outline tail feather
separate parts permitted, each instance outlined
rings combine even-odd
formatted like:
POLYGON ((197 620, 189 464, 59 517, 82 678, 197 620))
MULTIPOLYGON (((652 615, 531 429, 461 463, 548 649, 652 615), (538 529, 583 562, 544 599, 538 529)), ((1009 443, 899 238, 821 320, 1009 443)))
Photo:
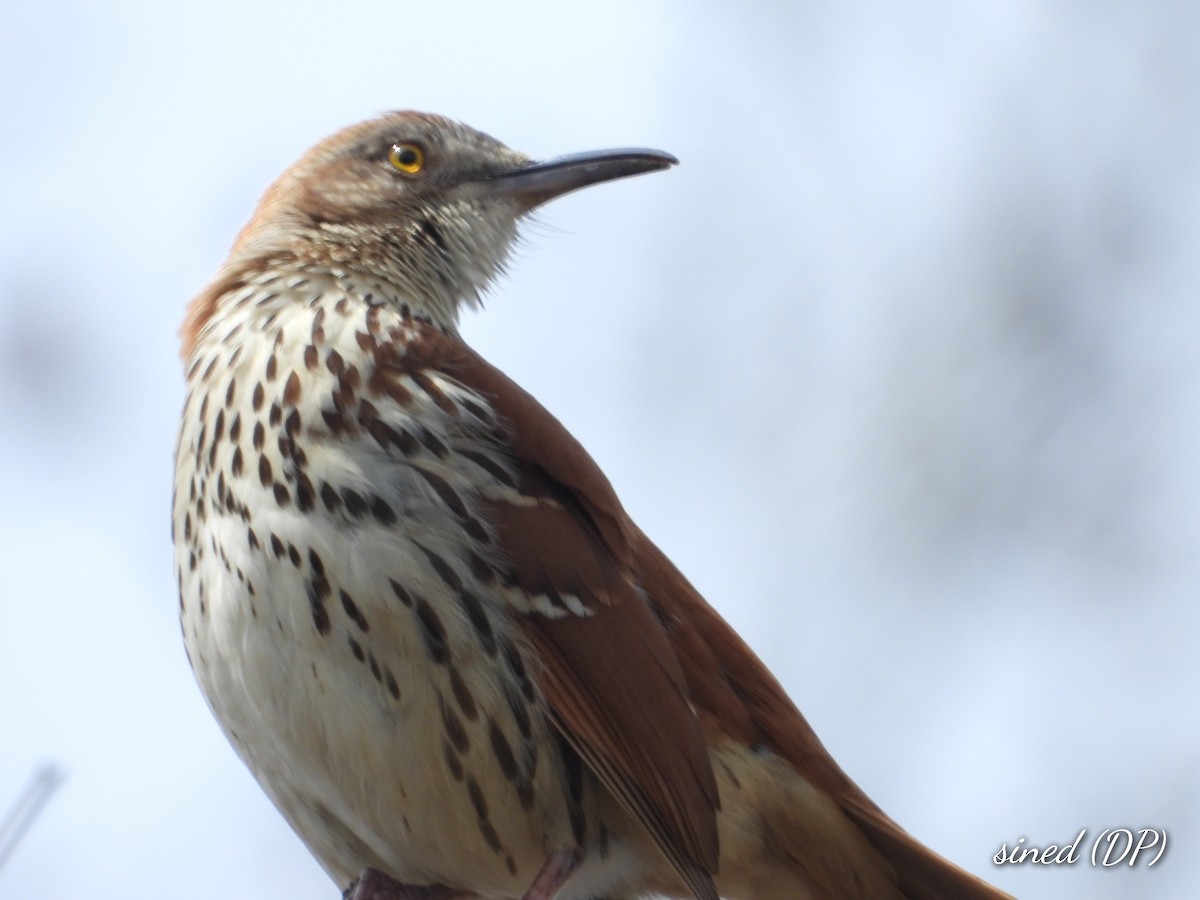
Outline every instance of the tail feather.
POLYGON ((1014 900, 1011 895, 996 888, 963 870, 927 848, 872 806, 868 809, 860 808, 853 804, 844 804, 842 808, 862 831, 870 843, 896 870, 898 886, 910 900, 1014 900))

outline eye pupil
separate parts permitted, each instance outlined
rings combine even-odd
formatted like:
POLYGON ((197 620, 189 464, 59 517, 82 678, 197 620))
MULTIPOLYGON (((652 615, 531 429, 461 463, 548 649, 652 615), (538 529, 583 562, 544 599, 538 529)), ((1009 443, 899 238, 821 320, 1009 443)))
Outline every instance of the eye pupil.
POLYGON ((424 152, 418 145, 409 143, 398 143, 391 148, 388 158, 392 166, 406 174, 412 175, 420 171, 424 165, 424 152))

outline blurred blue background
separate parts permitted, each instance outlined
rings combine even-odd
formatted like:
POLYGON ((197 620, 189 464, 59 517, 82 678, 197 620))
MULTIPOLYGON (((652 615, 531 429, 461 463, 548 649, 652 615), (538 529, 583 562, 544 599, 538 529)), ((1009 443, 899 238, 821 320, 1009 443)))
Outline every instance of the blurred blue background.
POLYGON ((753 3, 315 3, 44 0, 0 12, 0 573, 0 811, 8 809, 39 764, 57 762, 68 778, 0 874, 0 897, 330 900, 338 895, 227 747, 193 683, 179 639, 168 527, 173 444, 183 388, 176 333, 187 300, 206 283, 269 180, 326 132, 391 108, 419 108, 458 117, 535 156, 627 144, 663 147, 683 160, 677 170, 577 194, 546 209, 485 311, 464 321, 466 338, 553 410, 597 457, 635 518, 771 665, 845 769, 896 819, 941 853, 1024 898, 1183 898, 1200 887, 1200 653, 1200 6, 1184 2, 753 3), (1051 844, 1116 826, 1168 828, 1173 847, 1155 868, 992 866, 1001 843, 1051 844))

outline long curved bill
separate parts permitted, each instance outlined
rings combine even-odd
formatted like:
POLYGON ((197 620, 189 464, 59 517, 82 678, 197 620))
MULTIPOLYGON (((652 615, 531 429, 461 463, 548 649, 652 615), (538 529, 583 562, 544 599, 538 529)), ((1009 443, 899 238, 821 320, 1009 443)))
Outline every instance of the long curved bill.
POLYGON ((571 192, 603 182, 666 169, 678 163, 677 157, 662 151, 642 148, 623 148, 565 155, 494 174, 481 183, 485 195, 510 197, 517 200, 526 211, 571 192))

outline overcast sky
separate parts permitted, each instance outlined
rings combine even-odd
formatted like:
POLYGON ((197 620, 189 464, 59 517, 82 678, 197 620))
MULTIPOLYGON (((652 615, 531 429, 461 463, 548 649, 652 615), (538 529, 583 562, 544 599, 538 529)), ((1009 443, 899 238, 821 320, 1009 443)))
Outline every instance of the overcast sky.
POLYGON ((418 108, 458 117, 535 156, 629 144, 659 147, 680 157, 679 169, 578 193, 546 209, 485 311, 464 321, 465 336, 556 413, 601 462, 633 516, 771 665, 841 764, 894 818, 939 852, 1024 898, 1180 898, 1200 888, 1200 653, 1200 7, 1186 2, 634 3, 141 2, 45 0, 0 11, 0 524, 0 812, 44 763, 59 765, 67 779, 0 875, 0 898, 333 900, 338 894, 228 748, 192 680, 179 637, 168 525, 173 446, 183 391, 176 333, 187 300, 206 283, 269 180, 326 132, 387 109, 418 108), (993 866, 1001 843, 1052 844, 1120 826, 1167 828, 1173 848, 1153 870, 993 866))

